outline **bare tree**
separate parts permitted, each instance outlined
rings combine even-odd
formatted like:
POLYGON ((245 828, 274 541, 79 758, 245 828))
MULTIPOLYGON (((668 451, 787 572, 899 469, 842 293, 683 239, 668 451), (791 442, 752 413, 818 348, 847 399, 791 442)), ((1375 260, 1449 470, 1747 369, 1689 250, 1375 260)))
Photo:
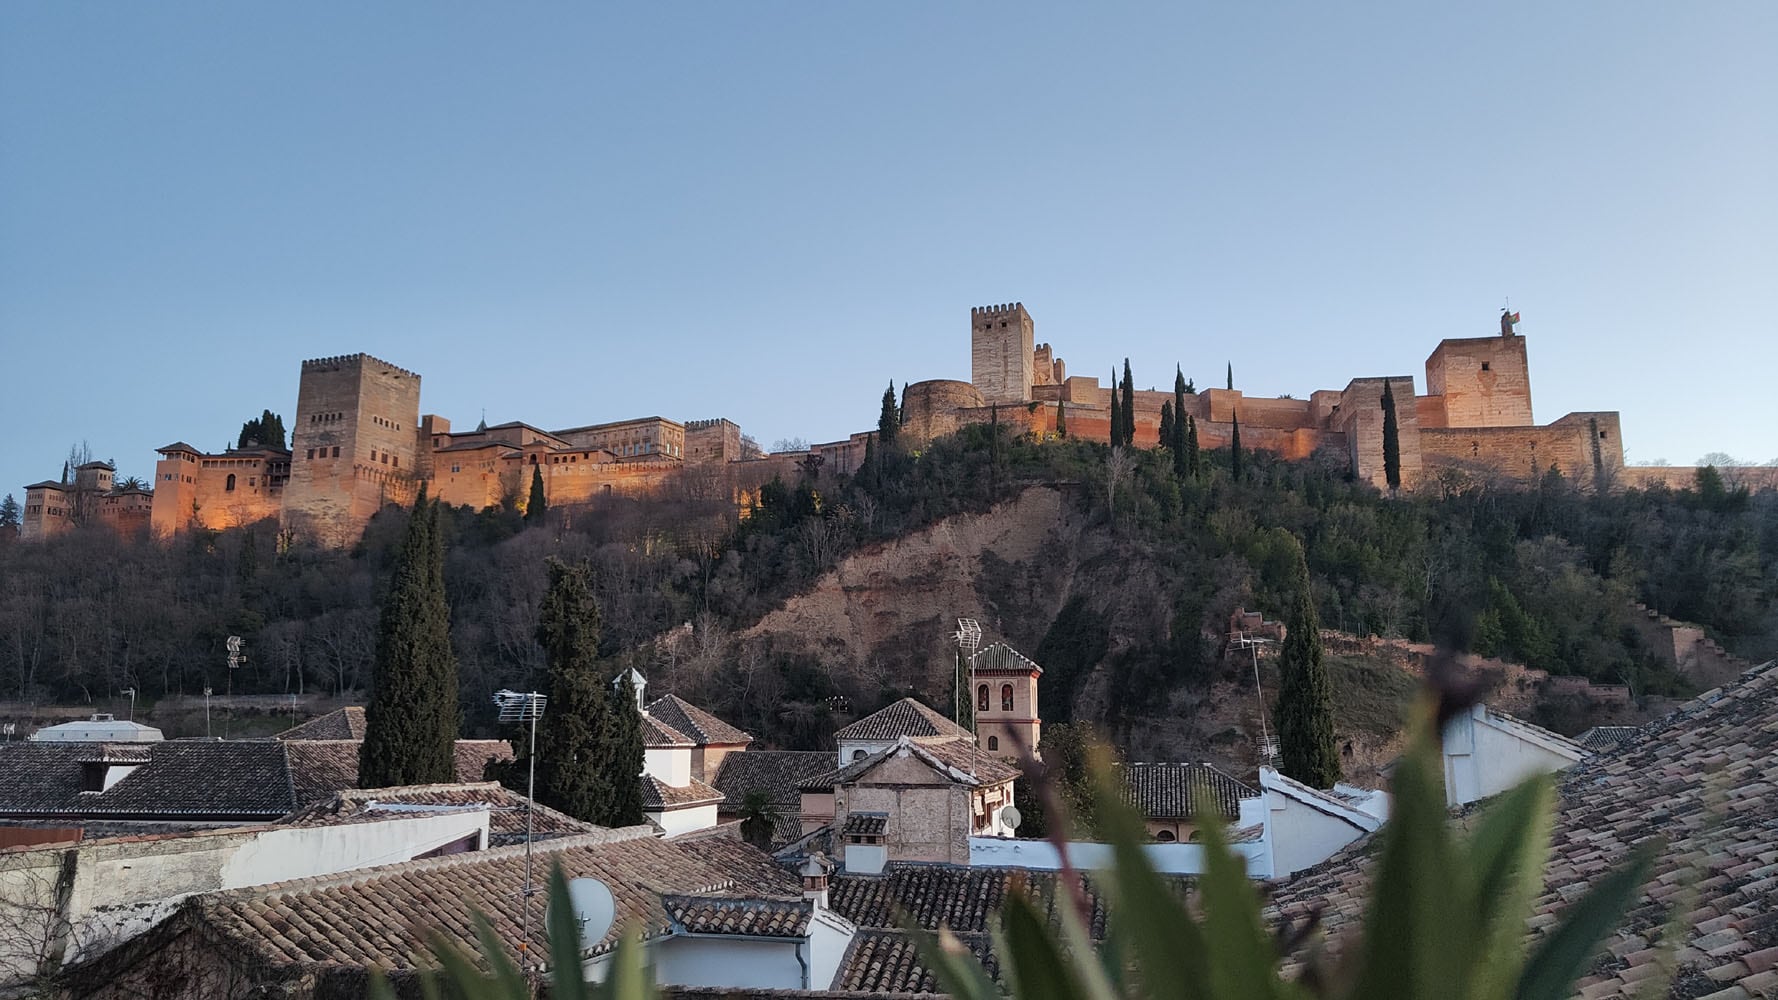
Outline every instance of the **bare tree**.
POLYGON ((1134 457, 1125 446, 1116 446, 1111 449, 1106 462, 1106 482, 1108 514, 1113 534, 1116 530, 1115 502, 1118 489, 1129 478, 1134 466, 1134 457))

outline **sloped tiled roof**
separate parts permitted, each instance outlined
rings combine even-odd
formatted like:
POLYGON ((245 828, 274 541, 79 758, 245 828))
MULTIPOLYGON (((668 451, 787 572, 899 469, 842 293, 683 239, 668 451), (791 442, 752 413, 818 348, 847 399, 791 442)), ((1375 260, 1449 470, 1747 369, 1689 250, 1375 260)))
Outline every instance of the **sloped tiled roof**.
POLYGON ((1145 817, 1156 820, 1189 820, 1196 816, 1200 809, 1212 809, 1226 820, 1233 821, 1239 817, 1239 799, 1259 797, 1260 792, 1207 763, 1132 762, 1116 765, 1127 789, 1130 800, 1145 817))
POLYGON ((663 897, 663 903, 676 928, 689 933, 762 937, 801 937, 806 935, 813 915, 813 904, 801 899, 728 898, 699 895, 668 895, 663 897))
POLYGON ((881 835, 885 833, 887 822, 887 812, 851 812, 848 817, 841 831, 842 836, 862 836, 881 835))
POLYGON ((200 820, 270 818, 288 813, 297 806, 284 745, 276 741, 192 741, 174 740, 117 747, 79 743, 20 741, 0 744, 0 817, 72 817, 200 820), (92 761, 123 754, 130 761, 145 761, 105 791, 82 792, 83 761, 92 761))
POLYGON ((690 747, 695 745, 694 741, 689 737, 648 714, 644 713, 640 716, 642 737, 644 746, 650 748, 690 747))
POLYGON ((1042 667, 1004 642, 995 642, 972 655, 969 660, 971 671, 979 671, 1029 673, 1043 674, 1042 667))
MULTIPOLYGON (((289 757, 290 778, 300 805, 325 798, 338 790, 357 788, 361 740, 282 740, 289 757)), ((486 763, 490 760, 511 760, 512 756, 510 745, 500 740, 457 740, 454 746, 456 780, 461 783, 478 783, 484 780, 486 763)))
POLYGON ((800 802, 799 784, 806 779, 834 770, 835 756, 831 751, 769 751, 749 750, 729 754, 724 757, 712 785, 724 795, 723 809, 738 809, 749 792, 759 789, 774 805, 795 806, 800 802))
POLYGON ((698 745, 723 744, 748 744, 754 737, 674 695, 668 694, 647 705, 647 712, 675 730, 688 736, 698 745))
POLYGON ((946 738, 973 739, 974 734, 935 710, 912 698, 903 698, 876 712, 845 726, 836 732, 835 737, 838 741, 892 740, 905 736, 921 739, 946 738))
POLYGON ((839 768, 803 779, 799 787, 805 791, 818 791, 857 781, 886 760, 904 752, 916 757, 946 776, 970 785, 995 784, 1016 778, 1020 770, 1002 758, 982 751, 970 740, 952 740, 934 743, 919 743, 913 737, 903 736, 894 744, 839 768))
POLYGON ((1598 726, 1587 730, 1574 739, 1589 751, 1598 751, 1607 749, 1636 736, 1641 731, 1639 726, 1598 726))
MULTIPOLYGON (((208 945, 251 961, 255 975, 269 976, 300 969, 320 971, 341 966, 412 968, 416 956, 429 954, 427 936, 434 932, 466 952, 477 950, 469 914, 476 910, 488 916, 497 938, 513 950, 522 936, 521 892, 526 876, 525 848, 516 846, 203 895, 187 901, 176 916, 139 941, 148 949, 186 930, 197 929, 208 945)), ((651 938, 671 928, 664 895, 738 895, 800 899, 800 886, 795 876, 766 862, 744 887, 732 876, 738 852, 759 853, 733 840, 712 851, 714 840, 670 841, 657 838, 647 826, 551 840, 536 846, 535 871, 546 872, 559 863, 566 878, 597 877, 611 889, 618 912, 612 928, 594 950, 606 951, 624 927, 635 925, 651 938)), ((548 954, 542 901, 533 899, 529 943, 535 954, 548 954)), ((96 977, 114 973, 103 956, 81 975, 96 977)), ((146 950, 127 946, 119 952, 146 950)))
POLYGON ((365 733, 365 708, 358 706, 347 706, 317 717, 277 734, 276 738, 283 740, 363 740, 365 733))
POLYGON ((642 783, 642 796, 644 809, 673 809, 721 802, 722 794, 709 785, 696 779, 690 779, 689 785, 681 787, 669 785, 652 775, 643 775, 639 779, 642 783))
MULTIPOLYGON (((1778 908, 1773 905, 1778 866, 1778 784, 1772 780, 1778 745, 1778 668, 1771 662, 1745 672, 1735 684, 1707 692, 1630 740, 1596 753, 1561 775, 1552 852, 1534 926, 1547 927, 1600 875, 1620 865, 1634 845, 1656 837, 1667 839, 1652 878, 1617 930, 1606 936, 1606 953, 1576 986, 1590 1000, 1637 995, 1651 964, 1661 960, 1656 943, 1673 901, 1685 902, 1672 997, 1753 998, 1778 990, 1778 908)), ((1268 914, 1299 920, 1316 909, 1335 946, 1361 919, 1378 838, 1357 841, 1325 865, 1280 886, 1268 914)))
MULTIPOLYGON (((527 798, 495 782, 471 783, 426 785, 376 789, 349 789, 335 792, 330 798, 315 802, 280 820, 281 825, 320 826, 349 821, 376 812, 378 806, 488 807, 491 847, 525 842, 527 798)), ((531 803, 531 828, 534 841, 594 832, 604 829, 576 819, 540 803, 531 803)))
MULTIPOLYGON (((833 985, 834 989, 879 995, 938 992, 940 985, 923 963, 918 947, 913 939, 900 930, 874 929, 859 930, 849 947, 833 985)), ((957 940, 980 960, 991 975, 998 979, 999 969, 992 950, 990 937, 985 934, 956 934, 957 940)))

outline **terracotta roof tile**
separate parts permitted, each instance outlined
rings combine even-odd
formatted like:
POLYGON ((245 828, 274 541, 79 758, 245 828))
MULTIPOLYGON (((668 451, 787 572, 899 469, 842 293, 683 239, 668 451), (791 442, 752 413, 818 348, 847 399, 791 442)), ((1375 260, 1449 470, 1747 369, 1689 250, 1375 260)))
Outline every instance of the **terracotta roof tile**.
POLYGON ((676 928, 689 933, 762 937, 801 937, 806 935, 813 915, 813 904, 800 899, 729 898, 706 896, 668 895, 663 897, 663 903, 676 928))
POLYGON ((723 808, 738 809, 748 793, 755 790, 763 791, 773 804, 783 806, 796 806, 800 804, 800 785, 805 779, 833 771, 836 757, 832 751, 771 751, 750 750, 725 755, 712 785, 724 795, 723 808))
POLYGON ((1004 642, 995 642, 972 655, 969 659, 971 671, 996 673, 1007 672, 1026 674, 1034 672, 1040 675, 1043 671, 1039 665, 1004 642))
POLYGON ((918 739, 951 738, 974 739, 974 734, 935 710, 912 698, 903 698, 876 712, 845 726, 836 732, 835 737, 839 741, 894 740, 904 735, 918 739))
POLYGON ((641 775, 643 804, 645 809, 670 809, 721 802, 723 796, 716 789, 698 779, 691 779, 689 785, 681 787, 669 785, 652 775, 641 775))
POLYGON ((691 738, 644 712, 641 716, 641 730, 644 746, 650 748, 692 747, 696 745, 691 738))
POLYGON ((887 812, 853 812, 848 815, 841 832, 841 836, 861 836, 884 835, 887 824, 887 812))
POLYGON ((901 753, 909 753, 941 772, 970 784, 996 784, 1016 778, 1019 769, 999 756, 980 750, 971 739, 936 742, 919 742, 913 737, 903 736, 897 743, 841 767, 803 779, 798 787, 805 791, 817 791, 857 781, 884 761, 901 753))
POLYGON ((280 824, 300 826, 323 826, 378 814, 377 806, 412 805, 473 808, 486 807, 489 811, 491 847, 525 842, 526 806, 530 804, 533 841, 600 831, 598 826, 575 819, 540 803, 530 803, 526 797, 495 782, 474 783, 426 785, 376 789, 349 789, 335 792, 330 798, 315 802, 280 820, 280 824))
POLYGON ((1137 762, 1117 765, 1131 801, 1147 818, 1161 820, 1192 819, 1201 809, 1213 809, 1230 822, 1238 819, 1240 799, 1258 797, 1260 792, 1207 763, 1137 762))
POLYGON ((752 736, 674 695, 669 694, 647 705, 648 713, 679 732, 688 736, 699 745, 722 744, 745 744, 753 742, 752 736))
POLYGON ((365 732, 365 708, 358 706, 347 706, 322 715, 277 734, 276 738, 283 740, 363 740, 365 732))
POLYGON ((126 747, 80 743, 22 741, 0 744, 0 817, 63 817, 126 819, 270 819, 289 812, 297 806, 284 744, 274 741, 227 741, 173 740, 126 747), (82 792, 84 769, 102 758, 128 758, 121 763, 134 769, 103 792, 82 792))

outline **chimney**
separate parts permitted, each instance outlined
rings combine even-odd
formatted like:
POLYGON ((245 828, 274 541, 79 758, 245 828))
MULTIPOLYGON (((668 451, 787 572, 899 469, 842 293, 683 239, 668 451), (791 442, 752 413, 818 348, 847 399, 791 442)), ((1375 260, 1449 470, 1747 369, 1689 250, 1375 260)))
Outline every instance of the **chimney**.
POLYGON ((821 852, 814 852, 800 868, 804 899, 811 902, 817 910, 828 908, 829 865, 825 857, 821 852))

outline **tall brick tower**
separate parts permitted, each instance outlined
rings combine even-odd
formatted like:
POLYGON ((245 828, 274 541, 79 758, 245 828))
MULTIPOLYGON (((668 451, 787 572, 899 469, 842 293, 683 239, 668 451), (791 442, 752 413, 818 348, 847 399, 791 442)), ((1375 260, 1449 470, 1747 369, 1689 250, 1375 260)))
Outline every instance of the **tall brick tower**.
POLYGON ((1030 402, 1034 379, 1034 324, 1030 315, 1020 302, 1004 305, 972 308, 972 383, 981 393, 986 404, 1030 402))
POLYGON ((970 656, 968 663, 972 690, 975 696, 974 717, 978 745, 987 752, 1008 756, 1018 756, 1020 744, 1035 751, 1041 739, 1041 721, 1039 713, 1038 684, 1043 671, 1041 667, 1003 642, 996 642, 970 656))
POLYGON ((1464 428, 1527 426, 1534 425, 1525 337, 1514 335, 1442 340, 1426 362, 1427 393, 1442 399, 1437 426, 1464 428))
POLYGON ((372 515, 386 503, 411 503, 415 490, 416 455, 419 438, 420 376, 363 353, 303 361, 292 446, 291 469, 283 500, 283 527, 330 545, 343 546, 356 540, 372 515))

